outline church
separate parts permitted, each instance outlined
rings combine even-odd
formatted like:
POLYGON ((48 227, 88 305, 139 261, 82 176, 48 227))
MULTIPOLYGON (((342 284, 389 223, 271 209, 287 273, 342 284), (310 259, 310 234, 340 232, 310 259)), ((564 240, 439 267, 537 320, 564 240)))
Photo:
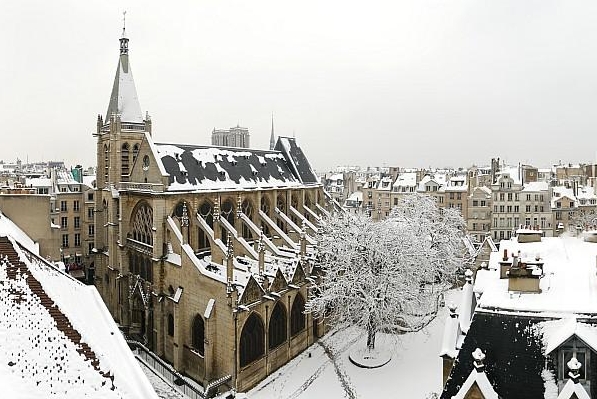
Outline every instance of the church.
POLYGON ((113 317, 128 336, 141 342, 183 374, 205 386, 216 381, 223 381, 230 390, 245 391, 304 350, 324 333, 324 322, 304 313, 315 259, 315 235, 319 219, 329 213, 330 202, 303 152, 294 138, 279 137, 273 149, 266 150, 161 142, 154 141, 150 116, 141 112, 129 60, 129 42, 123 31, 120 41, 120 55, 106 116, 97 118, 97 186, 95 198, 95 284, 113 317))

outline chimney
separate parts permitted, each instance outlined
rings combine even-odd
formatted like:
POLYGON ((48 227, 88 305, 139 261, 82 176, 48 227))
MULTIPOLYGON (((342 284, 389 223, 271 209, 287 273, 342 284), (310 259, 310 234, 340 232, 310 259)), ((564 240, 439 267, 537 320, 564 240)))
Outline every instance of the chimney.
POLYGON ((503 252, 503 261, 507 261, 508 260, 508 256, 507 249, 504 249, 503 252))

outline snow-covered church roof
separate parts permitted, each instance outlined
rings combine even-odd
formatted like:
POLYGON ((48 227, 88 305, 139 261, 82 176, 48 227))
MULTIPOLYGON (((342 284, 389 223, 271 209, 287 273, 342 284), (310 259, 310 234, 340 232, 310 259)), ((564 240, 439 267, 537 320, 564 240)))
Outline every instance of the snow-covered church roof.
MULTIPOLYGON (((56 268, 38 256, 37 251, 25 234, 7 220, 0 223, 0 360, 0 380, 2 384, 3 397, 26 398, 52 397, 61 398, 158 398, 105 306, 95 287, 82 284, 56 268)), ((0 219, 8 219, 1 214, 0 219)))
POLYGON ((241 190, 299 187, 304 185, 319 184, 318 180, 303 152, 293 139, 280 137, 275 150, 260 150, 230 147, 164 143, 152 143, 150 137, 145 135, 160 164, 160 168, 169 178, 168 191, 241 190))
POLYGON ((169 177, 169 184, 168 191, 229 189, 227 190, 291 187, 300 186, 300 182, 290 168, 283 154, 278 151, 262 150, 251 150, 242 148, 156 143, 155 147, 157 155, 169 177))
POLYGON ((128 39, 124 38, 119 39, 121 43, 120 52, 120 56, 116 72, 105 121, 108 121, 112 114, 119 114, 122 122, 143 123, 143 116, 139 102, 129 61, 128 52, 128 39))

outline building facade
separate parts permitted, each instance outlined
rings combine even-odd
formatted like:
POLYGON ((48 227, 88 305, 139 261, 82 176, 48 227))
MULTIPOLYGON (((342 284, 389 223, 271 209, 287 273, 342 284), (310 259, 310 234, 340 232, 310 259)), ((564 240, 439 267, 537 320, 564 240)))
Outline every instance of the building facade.
POLYGON ((308 277, 317 274, 314 264, 314 235, 318 218, 327 213, 328 199, 301 149, 293 138, 279 137, 274 150, 255 150, 155 142, 152 136, 151 119, 140 111, 128 56, 128 38, 120 38, 119 65, 106 118, 97 117, 97 189, 95 193, 95 284, 113 316, 129 336, 145 343, 150 349, 204 386, 214 381, 224 381, 228 387, 241 391, 248 389, 306 348, 323 333, 323 324, 303 311, 308 295, 308 277))
POLYGON ((243 148, 250 148, 250 135, 248 129, 237 125, 236 127, 232 127, 229 129, 214 129, 212 132, 211 141, 212 145, 217 146, 225 146, 243 148))

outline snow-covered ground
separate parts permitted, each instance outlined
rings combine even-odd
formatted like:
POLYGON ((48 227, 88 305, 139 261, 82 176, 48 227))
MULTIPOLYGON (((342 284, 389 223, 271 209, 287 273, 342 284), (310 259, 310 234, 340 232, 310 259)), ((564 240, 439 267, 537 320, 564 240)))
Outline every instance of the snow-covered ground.
MULTIPOLYGON (((434 393, 442 393, 442 361, 438 354, 440 350, 444 324, 448 313, 447 307, 443 307, 435 320, 420 332, 402 335, 395 340, 384 334, 378 335, 377 344, 394 347, 393 359, 386 365, 377 369, 365 369, 357 367, 350 362, 348 355, 352 349, 364 346, 366 337, 357 330, 348 330, 326 337, 270 376, 245 395, 240 394, 236 397, 252 399, 266 399, 371 398, 405 397, 416 398, 425 398, 434 393)), ((446 303, 457 302, 460 290, 453 290, 446 294, 446 303)))
POLYGON ((185 396, 180 393, 164 381, 159 375, 159 374, 150 367, 146 365, 142 362, 139 362, 141 368, 149 380, 159 398, 164 399, 185 399, 185 396))

